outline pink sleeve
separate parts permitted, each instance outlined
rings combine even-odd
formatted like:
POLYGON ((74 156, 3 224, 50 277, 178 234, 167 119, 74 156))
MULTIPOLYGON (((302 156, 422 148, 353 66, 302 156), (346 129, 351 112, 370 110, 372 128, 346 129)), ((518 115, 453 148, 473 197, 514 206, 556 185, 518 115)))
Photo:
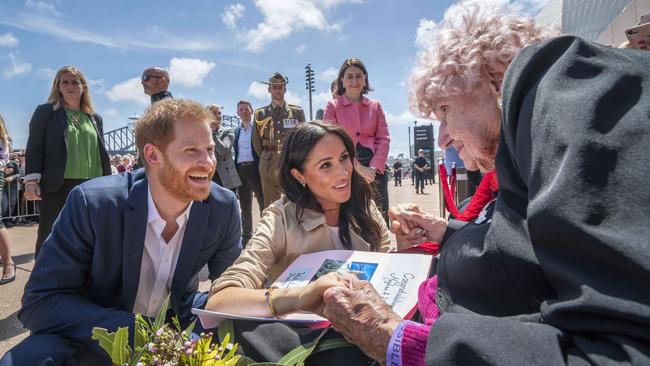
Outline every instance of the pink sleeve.
POLYGON ((375 143, 376 147, 374 155, 370 163, 370 166, 374 167, 381 172, 383 172, 390 148, 390 134, 384 112, 379 102, 377 102, 377 124, 375 134, 375 143))
POLYGON ((430 328, 431 327, 421 324, 408 322, 404 330, 404 335, 402 341, 402 366, 421 366, 425 365, 425 359, 426 349, 430 328))
POLYGON ((323 117, 323 121, 325 121, 334 124, 338 124, 337 122, 336 109, 336 105, 335 107, 336 99, 335 101, 334 99, 329 101, 325 109, 325 111, 323 117))

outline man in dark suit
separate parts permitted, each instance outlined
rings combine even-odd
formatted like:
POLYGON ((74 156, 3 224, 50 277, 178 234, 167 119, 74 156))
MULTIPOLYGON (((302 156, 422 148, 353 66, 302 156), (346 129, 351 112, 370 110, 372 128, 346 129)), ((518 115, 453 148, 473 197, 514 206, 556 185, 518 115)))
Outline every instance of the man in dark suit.
POLYGON ((238 102, 237 107, 237 113, 241 121, 241 126, 235 130, 235 142, 234 146, 236 167, 241 181, 238 192, 241 210, 243 234, 242 242, 244 247, 252 235, 252 193, 254 192, 261 213, 264 207, 264 202, 260 175, 259 174, 259 159, 252 145, 252 131, 255 127, 252 122, 252 117, 253 109, 250 102, 243 100, 238 102))
POLYGON ((135 127, 136 143, 146 167, 135 172, 98 178, 82 184, 73 189, 41 252, 26 286, 18 318, 32 334, 3 357, 1 365, 25 365, 60 364, 72 359, 81 364, 111 364, 91 336, 92 327, 101 327, 113 331, 128 325, 130 337, 134 336, 134 312, 153 317, 158 311, 169 294, 171 307, 185 326, 192 320, 191 308, 204 306, 207 294, 198 292, 198 273, 207 263, 211 279, 215 279, 237 258, 241 250, 241 232, 239 211, 235 195, 210 181, 215 171, 214 145, 209 124, 212 117, 202 105, 188 100, 168 99, 155 103, 135 127))

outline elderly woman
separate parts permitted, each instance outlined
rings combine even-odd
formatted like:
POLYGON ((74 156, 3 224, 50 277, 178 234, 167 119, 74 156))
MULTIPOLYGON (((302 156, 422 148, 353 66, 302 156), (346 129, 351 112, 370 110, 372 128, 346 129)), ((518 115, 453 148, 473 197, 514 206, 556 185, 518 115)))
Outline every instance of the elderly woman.
POLYGON ((64 66, 56 73, 47 103, 37 106, 29 125, 29 134, 26 148, 25 200, 40 200, 38 236, 34 255, 38 256, 41 245, 51 231, 54 222, 63 207, 68 194, 77 185, 85 181, 99 176, 111 174, 110 160, 103 141, 103 122, 101 117, 95 112, 89 92, 86 79, 79 69, 72 66, 64 66))
MULTIPOLYGON (((444 241, 435 277, 421 285, 419 307, 424 325, 398 318, 368 283, 353 280, 350 286, 336 286, 324 292, 324 314, 342 334, 375 359, 390 365, 453 364, 481 365, 581 364, 650 364, 650 225, 649 192, 637 185, 650 179, 650 159, 646 149, 650 144, 650 53, 607 48, 568 35, 539 43, 545 34, 530 20, 497 12, 491 14, 465 5, 455 22, 443 24, 436 43, 421 56, 413 81, 414 101, 422 115, 434 115, 440 122, 441 134, 448 134, 447 144, 457 147, 461 156, 473 159, 484 172, 496 166, 500 191, 496 204, 489 205, 486 213, 444 241)), ((440 240, 446 225, 425 214, 397 212, 403 224, 427 229, 428 239, 440 240)))

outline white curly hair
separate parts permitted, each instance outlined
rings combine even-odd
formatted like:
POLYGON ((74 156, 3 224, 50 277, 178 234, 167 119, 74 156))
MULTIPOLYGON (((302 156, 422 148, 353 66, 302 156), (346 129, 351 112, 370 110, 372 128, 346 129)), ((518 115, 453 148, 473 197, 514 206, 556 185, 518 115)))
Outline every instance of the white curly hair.
POLYGON ((469 95, 490 80, 491 75, 503 76, 509 64, 522 47, 550 38, 553 33, 536 25, 534 19, 509 12, 505 9, 491 8, 474 3, 462 3, 455 5, 454 17, 447 17, 439 26, 433 41, 420 53, 410 79, 411 83, 410 102, 413 108, 423 117, 428 117, 432 114, 437 98, 469 95))

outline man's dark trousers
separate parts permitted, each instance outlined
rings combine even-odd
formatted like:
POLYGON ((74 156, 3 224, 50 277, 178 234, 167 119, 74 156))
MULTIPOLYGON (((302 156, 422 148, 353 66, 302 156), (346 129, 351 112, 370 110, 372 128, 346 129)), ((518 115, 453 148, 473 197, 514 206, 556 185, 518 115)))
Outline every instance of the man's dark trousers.
POLYGON ((255 194, 261 214, 264 202, 263 199, 262 186, 257 165, 253 161, 236 164, 237 169, 242 185, 238 187, 238 193, 240 204, 242 223, 242 243, 245 247, 252 235, 252 194, 255 194))

